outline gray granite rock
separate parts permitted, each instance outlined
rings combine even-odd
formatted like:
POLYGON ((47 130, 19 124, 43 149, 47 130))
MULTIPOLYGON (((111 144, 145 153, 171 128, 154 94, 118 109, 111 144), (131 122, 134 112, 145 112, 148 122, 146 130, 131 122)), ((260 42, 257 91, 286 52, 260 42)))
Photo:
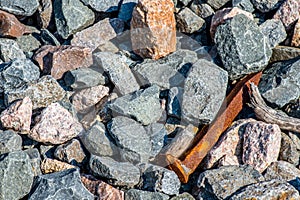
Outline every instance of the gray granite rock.
POLYGON ((29 156, 31 165, 32 167, 33 173, 34 171, 34 176, 37 176, 42 175, 42 174, 40 166, 41 162, 41 157, 39 152, 37 148, 30 148, 23 151, 29 156))
POLYGON ((181 10, 176 14, 176 19, 178 30, 184 33, 189 33, 189 34, 193 33, 197 31, 201 31, 204 27, 205 29, 205 20, 200 17, 193 12, 193 11, 186 7, 181 10))
POLYGON ((181 87, 173 87, 169 90, 168 97, 168 104, 167 108, 168 114, 169 116, 176 117, 180 119, 181 117, 181 109, 183 97, 184 89, 181 87))
POLYGON ((29 156, 25 152, 21 151, 17 151, 6 154, 2 154, 0 160, 0 199, 6 200, 7 199, 16 200, 20 199, 29 193, 31 189, 33 182, 34 175, 30 161, 29 156))
POLYGON ((39 5, 39 1, 37 0, 27 0, 17 1, 5 0, 1 0, 0 3, 0 9, 6 11, 15 15, 26 16, 30 16, 34 14, 34 13, 37 9, 39 5))
POLYGON ((282 137, 281 142, 279 155, 278 159, 284 161, 286 161, 296 166, 300 165, 299 164, 300 153, 298 149, 297 150, 297 146, 293 140, 292 140, 288 134, 282 132, 282 137))
POLYGON ((232 3, 233 7, 237 7, 241 9, 251 13, 255 11, 253 10, 255 10, 253 5, 251 1, 252 0, 232 0, 232 3))
POLYGON ((218 26, 215 36, 215 41, 217 46, 218 52, 220 56, 225 69, 228 71, 230 80, 234 80, 240 78, 248 74, 260 71, 264 69, 268 63, 272 52, 271 51, 267 38, 266 39, 256 23, 244 15, 243 14, 239 14, 228 20, 223 24, 218 26))
POLYGON ((191 5, 190 8, 192 11, 202 18, 209 21, 214 14, 215 13, 213 9, 209 4, 205 3, 201 0, 194 0, 191 5))
POLYGON ((158 86, 155 85, 150 87, 143 90, 140 90, 131 94, 126 95, 118 98, 111 102, 108 106, 111 110, 117 113, 127 116, 131 116, 144 125, 148 125, 154 122, 158 121, 161 116, 162 112, 161 106, 159 100, 159 90, 158 86))
POLYGON ((125 200, 158 200, 168 200, 169 198, 169 196, 162 193, 156 192, 152 192, 140 190, 135 189, 131 189, 127 191, 126 190, 125 196, 125 200))
POLYGON ((100 67, 107 73, 110 79, 115 86, 118 92, 123 95, 131 93, 139 89, 139 85, 136 81, 136 80, 127 63, 127 57, 123 56, 109 52, 99 52, 94 54, 94 58, 99 66, 100 67))
POLYGON ((93 23, 95 19, 94 13, 86 6, 79 0, 55 0, 53 3, 53 7, 55 19, 55 23, 57 28, 58 34, 64 39, 66 39, 71 35, 85 28, 93 23))
POLYGON ((251 0, 255 8, 264 13, 266 13, 272 10, 274 10, 280 6, 283 1, 281 0, 251 0))
POLYGON ((23 50, 25 52, 31 53, 36 50, 41 46, 41 43, 37 36, 33 34, 28 34, 30 35, 25 35, 18 37, 16 41, 22 51, 23 50))
POLYGON ((18 58, 19 59, 25 59, 26 57, 24 53, 16 41, 11 39, 4 38, 0 38, 0 56, 1 60, 5 62, 9 62, 10 61, 18 58))
POLYGON ((153 123, 145 127, 146 130, 151 142, 151 149, 150 156, 154 158, 160 151, 164 145, 167 136, 167 132, 164 125, 159 123, 153 123))
POLYGON ((79 199, 94 200, 94 195, 87 190, 82 183, 80 177, 79 171, 76 169, 69 169, 59 172, 57 172, 44 175, 38 176, 36 180, 35 179, 35 184, 28 199, 30 200, 43 199, 62 200, 60 199, 70 200, 79 199))
POLYGON ((43 45, 48 45, 59 46, 61 45, 57 38, 48 30, 46 29, 41 29, 40 38, 43 43, 43 45))
POLYGON ((271 48, 273 48, 285 40, 287 36, 284 25, 283 24, 280 20, 272 19, 268 20, 267 20, 259 26, 260 29, 264 35, 268 38, 269 42, 271 48))
POLYGON ((195 200, 195 198, 190 194, 186 192, 183 193, 178 195, 170 199, 171 200, 195 200))
POLYGON ((250 166, 244 166, 224 166, 217 169, 209 170, 205 170, 207 171, 201 173, 198 179, 197 188, 194 193, 197 199, 225 199, 234 193, 241 188, 248 185, 264 181, 264 177, 257 171, 250 166))
POLYGON ((208 4, 216 10, 220 8, 230 1, 231 0, 206 0, 207 4, 208 4))
POLYGON ((7 130, 5 131, 1 131, 0 134, 0 154, 4 154, 10 152, 21 150, 22 146, 22 140, 21 136, 20 136, 15 132, 11 130, 7 130))
POLYGON ((118 14, 118 18, 124 20, 125 22, 129 22, 131 20, 132 16, 133 9, 136 5, 138 1, 139 0, 123 0, 121 6, 120 4, 120 9, 118 14))
POLYGON ((287 181, 291 184, 293 185, 293 183, 297 177, 300 177, 300 170, 297 168, 292 164, 288 162, 279 160, 281 161, 273 162, 264 172, 264 174, 265 180, 269 180, 278 179, 287 181))
POLYGON ((275 105, 279 107, 283 107, 284 106, 293 100, 296 100, 300 95, 300 81, 299 77, 300 63, 300 59, 295 60, 291 60, 280 62, 274 64, 268 69, 264 71, 259 84, 259 89, 262 96, 264 98, 270 103, 275 105))
POLYGON ((127 162, 118 162, 109 157, 101 157, 93 155, 92 155, 89 162, 89 166, 93 175, 107 179, 108 183, 118 186, 126 186, 131 187, 138 184, 140 177, 140 172, 138 168, 132 164, 127 162))
POLYGON ((213 63, 203 59, 200 59, 193 65, 185 81, 184 88, 182 106, 181 110, 183 119, 195 125, 212 122, 220 108, 223 101, 226 95, 227 84, 228 80, 227 76, 227 72, 219 67, 213 63))
POLYGON ((179 191, 181 184, 176 174, 172 171, 162 167, 154 165, 149 165, 143 173, 142 176, 142 189, 148 191, 162 192, 163 193, 169 195, 175 195, 179 194, 179 191))
POLYGON ((98 12, 111 12, 118 11, 118 7, 121 0, 81 0, 84 4, 89 6, 94 10, 98 12))

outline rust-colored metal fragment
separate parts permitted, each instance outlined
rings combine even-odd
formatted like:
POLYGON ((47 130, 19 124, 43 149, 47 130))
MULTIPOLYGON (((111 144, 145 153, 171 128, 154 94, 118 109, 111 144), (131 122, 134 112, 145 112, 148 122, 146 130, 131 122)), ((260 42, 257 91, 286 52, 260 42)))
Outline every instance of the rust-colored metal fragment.
POLYGON ((202 137, 200 141, 191 149, 185 154, 181 160, 169 154, 167 158, 169 165, 168 167, 175 172, 183 183, 187 183, 189 177, 196 169, 203 159, 211 149, 216 143, 223 132, 228 128, 239 113, 243 107, 249 99, 248 91, 250 90, 250 82, 254 82, 253 83, 258 85, 262 72, 249 75, 245 78, 238 82, 224 101, 214 121, 210 124, 208 128, 202 129, 198 134, 202 137))

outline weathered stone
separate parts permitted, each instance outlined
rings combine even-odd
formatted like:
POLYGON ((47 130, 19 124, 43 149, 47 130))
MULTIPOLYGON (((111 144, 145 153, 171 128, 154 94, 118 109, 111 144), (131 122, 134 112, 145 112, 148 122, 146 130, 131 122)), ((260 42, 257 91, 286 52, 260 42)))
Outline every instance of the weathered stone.
POLYGON ((300 177, 300 170, 290 163, 285 161, 280 161, 282 160, 275 162, 274 162, 265 170, 264 175, 265 179, 268 180, 278 179, 282 180, 289 181, 289 183, 293 185, 293 180, 294 180, 298 177, 300 177))
POLYGON ((30 200, 41 199, 63 199, 67 200, 78 199, 82 199, 93 200, 94 196, 85 188, 80 179, 80 175, 78 170, 74 169, 69 169, 63 171, 44 175, 38 176, 35 182, 35 186, 32 191, 28 199, 30 200))
POLYGON ((226 89, 228 80, 227 76, 227 72, 219 67, 213 63, 203 59, 200 59, 193 65, 185 81, 182 105, 182 115, 183 119, 195 125, 199 125, 199 123, 210 123, 215 117, 221 106, 226 94, 226 89), (215 79, 211 79, 212 76, 215 79))
POLYGON ((269 11, 274 10, 278 8, 282 2, 282 0, 251 0, 255 8, 264 13, 271 12, 269 11))
POLYGON ((160 151, 164 145, 166 140, 167 132, 163 124, 157 123, 153 123, 145 127, 146 130, 151 142, 151 149, 150 156, 154 158, 160 151))
POLYGON ((32 167, 33 173, 34 171, 34 176, 37 176, 42 175, 41 168, 40 169, 41 159, 40 154, 37 148, 30 148, 23 151, 29 156, 31 165, 32 167))
POLYGON ((54 14, 55 18, 55 22, 58 33, 63 39, 67 39, 69 36, 74 34, 77 32, 82 30, 90 25, 94 22, 95 18, 95 16, 92 10, 91 10, 86 6, 79 0, 54 0, 53 5, 54 14))
POLYGON ((97 199, 102 200, 124 200, 124 192, 115 188, 108 184, 103 181, 97 179, 91 175, 82 174, 81 176, 81 180, 84 186, 93 194, 94 194, 97 199))
POLYGON ((173 117, 181 118, 181 112, 182 104, 184 89, 180 87, 174 87, 170 89, 168 95, 168 104, 167 108, 168 114, 169 115, 173 117))
POLYGON ((41 28, 45 29, 49 27, 50 23, 53 13, 53 9, 52 0, 40 0, 40 4, 37 10, 38 14, 37 16, 37 20, 40 28, 41 28))
POLYGON ((57 38, 49 31, 46 29, 41 29, 40 36, 40 40, 43 42, 44 46, 50 45, 59 46, 61 45, 57 38))
POLYGON ((232 5, 233 7, 237 7, 241 9, 251 13, 255 11, 253 10, 255 10, 253 5, 251 1, 252 0, 232 0, 232 5))
POLYGON ((76 167, 67 163, 56 160, 55 159, 45 158, 41 164, 41 172, 42 170, 43 174, 47 174, 57 172, 63 171, 63 170, 75 168, 76 167))
POLYGON ((279 61, 282 61, 292 59, 297 57, 300 56, 300 48, 296 48, 287 46, 278 46, 274 48, 273 47, 273 52, 272 57, 271 57, 269 62, 272 63, 279 61))
POLYGON ((168 200, 169 198, 169 196, 162 193, 156 192, 152 192, 140 190, 135 189, 131 189, 127 191, 126 190, 125 196, 125 200, 154 200, 152 199, 159 200, 168 200))
POLYGON ((20 136, 16 133, 15 132, 10 130, 5 130, 7 131, 1 131, 0 134, 0 155, 3 154, 16 151, 21 150, 22 146, 22 140, 21 136, 20 136))
POLYGON ((211 18, 215 13, 213 9, 212 10, 211 6, 206 3, 202 3, 204 2, 201 0, 196 0, 194 1, 193 1, 190 7, 191 10, 199 16, 204 19, 207 20, 211 19, 211 18))
POLYGON ((22 151, 17 151, 1 155, 0 168, 0 199, 4 200, 9 199, 15 200, 20 199, 29 193, 31 189, 33 182, 34 174, 32 170, 32 167, 30 163, 30 159, 28 155, 22 151))
POLYGON ((298 47, 300 47, 300 16, 296 24, 295 25, 293 34, 291 44, 291 46, 298 47))
POLYGON ((123 0, 121 5, 120 6, 119 12, 118 14, 118 18, 124 20, 122 21, 128 22, 130 21, 132 17, 132 13, 134 8, 138 2, 138 0, 123 0))
POLYGON ((170 199, 171 200, 195 200, 195 198, 190 194, 186 192, 183 193, 178 195, 170 199))
POLYGON ((143 190, 159 192, 161 192, 168 195, 177 195, 179 192, 180 185, 181 185, 179 180, 177 176, 174 172, 162 167, 154 165, 149 165, 143 173, 142 176, 142 181, 143 185, 142 186, 143 190))
POLYGON ((207 3, 208 4, 216 10, 217 10, 223 6, 231 0, 208 0, 206 1, 207 3))
POLYGON ((174 12, 174 5, 172 0, 168 0, 158 3, 154 1, 140 0, 137 5, 134 9, 132 14, 131 27, 131 35, 132 47, 134 52, 142 57, 146 58, 158 59, 167 55, 172 52, 176 51, 176 26, 174 12))
POLYGON ((121 0, 82 0, 82 1, 84 4, 89 6, 94 10, 98 12, 113 12, 118 10, 119 2, 120 4, 121 0))
POLYGON ((287 36, 285 29, 285 28, 280 20, 272 19, 268 20, 267 20, 262 24, 259 27, 263 34, 268 38, 269 42, 271 48, 273 48, 279 44, 280 43, 284 41, 287 36))
POLYGON ((41 42, 36 38, 38 37, 31 34, 28 35, 25 35, 18 37, 16 41, 22 51, 27 52, 29 53, 34 51, 38 49, 41 45, 41 42))
POLYGON ((187 7, 183 9, 176 15, 177 26, 179 29, 179 31, 186 33, 192 33, 198 31, 199 31, 203 28, 204 28, 205 23, 204 19, 203 19, 197 15, 192 11, 188 8, 187 7))
POLYGON ((111 110, 120 114, 127 116, 131 116, 144 125, 148 125, 159 120, 160 116, 161 118, 162 111, 159 100, 159 88, 155 85, 150 87, 143 90, 139 90, 136 92, 118 98, 111 102, 108 106, 111 110))
POLYGON ((97 52, 106 52, 119 53, 117 52, 122 53, 119 48, 116 46, 120 44, 117 43, 117 44, 110 41, 108 41, 103 44, 97 47, 98 48, 94 51, 97 52))
POLYGON ((35 126, 34 126, 29 134, 31 138, 37 141, 45 143, 60 144, 65 142, 71 139, 76 136, 83 131, 82 125, 64 108, 60 104, 56 103, 53 103, 43 110, 41 114, 37 117, 35 126))
POLYGON ((197 199, 225 199, 238 190, 243 187, 252 184, 264 181, 264 177, 257 171, 250 166, 224 166, 217 169, 209 170, 205 170, 207 171, 201 173, 198 179, 196 192, 194 193, 197 199))
POLYGON ((92 172, 95 176, 99 176, 108 179, 108 183, 119 186, 126 186, 131 187, 138 184, 140 177, 140 173, 139 169, 132 164, 127 162, 118 162, 108 157, 100 157, 93 155, 92 155, 89 162, 89 166, 92 172))
POLYGON ((243 14, 239 14, 228 20, 223 24, 218 26, 215 37, 215 41, 217 45, 218 52, 220 56, 225 69, 228 71, 230 80, 234 80, 242 77, 245 75, 263 70, 267 65, 271 55, 271 50, 267 40, 262 33, 256 23, 244 15, 243 14), (223 38, 226 37, 226 40, 223 38))
MULTIPOLYGON (((21 50, 19 45, 18 44, 15 40, 5 38, 1 38, 0 41, 0 57, 2 61, 7 62, 11 61, 15 59, 25 59, 26 57, 22 50, 21 50)), ((1 14, 1 10, 0 12, 1 14)))
POLYGON ((65 92, 60 86, 56 80, 50 76, 42 76, 38 81, 28 84, 23 87, 18 89, 5 92, 5 104, 8 105, 14 101, 16 100, 23 99, 27 96, 32 100, 33 105, 33 109, 44 107, 46 107, 52 103, 60 100, 64 97, 65 93, 65 92))
POLYGON ((282 107, 292 101, 297 99, 300 95, 300 82, 298 77, 300 68, 300 60, 298 59, 296 60, 290 60, 276 63, 272 65, 272 67, 264 71, 259 85, 259 89, 262 96, 269 102, 279 107, 282 107))
POLYGON ((262 182, 247 186, 229 198, 233 200, 248 199, 299 199, 300 197, 299 192, 291 185, 284 181, 279 181, 281 180, 274 179, 274 180, 262 182))
POLYGON ((39 5, 39 1, 37 0, 33 0, 15 1, 5 0, 1 0, 0 5, 0 9, 6 11, 15 15, 26 16, 30 16, 34 14, 37 9, 39 5))
POLYGON ((28 133, 30 130, 31 119, 32 111, 32 102, 30 98, 26 97, 22 100, 16 101, 5 110, 1 113, 0 118, 2 126, 3 127, 9 129, 9 128, 13 129, 17 131, 28 133))
POLYGON ((300 165, 299 164, 300 153, 297 149, 297 145, 295 143, 290 137, 290 136, 284 133, 282 133, 281 143, 279 155, 278 159, 284 161, 286 161, 296 166, 300 165))

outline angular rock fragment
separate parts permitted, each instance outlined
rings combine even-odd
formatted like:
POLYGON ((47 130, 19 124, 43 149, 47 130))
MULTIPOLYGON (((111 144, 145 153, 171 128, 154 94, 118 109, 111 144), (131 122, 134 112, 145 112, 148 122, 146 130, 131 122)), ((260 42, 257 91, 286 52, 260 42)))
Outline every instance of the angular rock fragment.
POLYGON ((181 32, 186 33, 192 33, 198 31, 199 31, 203 28, 204 28, 205 23, 204 19, 203 19, 197 15, 192 11, 188 8, 187 7, 183 9, 176 15, 177 22, 177 26, 181 32))
POLYGON ((125 196, 125 200, 153 200, 151 199, 160 200, 168 200, 169 198, 169 196, 159 192, 152 192, 140 190, 135 189, 131 189, 127 191, 126 190, 125 196))
POLYGON ((34 176, 37 176, 42 175, 41 168, 40 170, 41 159, 40 154, 37 148, 30 148, 23 151, 29 156, 31 165, 32 167, 33 173, 34 171, 34 176))
POLYGON ((255 8, 264 13, 270 12, 270 11, 275 9, 278 8, 283 1, 281 0, 251 0, 255 8))
POLYGON ((168 95, 168 104, 167 108, 168 114, 169 116, 176 117, 180 119, 181 117, 181 112, 182 104, 184 89, 181 87, 174 87, 170 89, 168 95))
POLYGON ((157 123, 153 123, 145 127, 148 136, 149 136, 151 143, 151 149, 150 156, 153 157, 154 157, 159 153, 163 146, 164 146, 167 134, 167 130, 165 128, 163 124, 157 123))
POLYGON ((280 150, 278 160, 285 161, 286 161, 296 166, 300 165, 299 164, 300 153, 298 149, 297 148, 297 144, 292 140, 290 136, 284 133, 282 133, 282 136, 280 150))
POLYGON ((61 45, 57 38, 48 30, 46 29, 41 29, 40 38, 40 39, 43 43, 45 46, 50 45, 59 46, 61 45))
POLYGON ((15 1, 5 0, 1 0, 0 5, 0 9, 6 11, 15 15, 24 16, 30 16, 34 14, 34 13, 37 9, 39 5, 39 1, 37 0, 31 0, 15 1))
POLYGON ((38 23, 40 28, 45 29, 49 27, 50 26, 50 22, 52 18, 53 12, 53 7, 52 0, 40 0, 40 4, 37 10, 38 13, 37 18, 38 23))
POLYGON ((232 0, 232 5, 233 7, 237 7, 241 9, 251 13, 255 10, 253 5, 251 1, 252 0, 232 0))
POLYGON ((264 175, 265 179, 268 180, 278 179, 288 181, 292 184, 293 180, 294 180, 298 177, 300 177, 300 170, 290 163, 285 161, 280 161, 282 160, 275 162, 274 162, 265 170, 264 175))
POLYGON ((124 20, 122 21, 128 22, 130 21, 132 17, 132 13, 134 8, 138 2, 138 0, 123 0, 121 5, 120 6, 119 12, 118 14, 118 18, 124 20))
POLYGON ((55 159, 45 158, 41 164, 41 172, 42 170, 43 174, 47 174, 51 173, 58 172, 69 169, 75 168, 76 167, 67 163, 56 160, 55 159))
MULTIPOLYGON (((11 61, 15 59, 26 59, 26 57, 22 50, 21 50, 19 45, 18 44, 15 40, 5 38, 1 38, 0 41, 0 57, 2 61, 7 62, 11 61)), ((1 14, 1 10, 0 12, 1 14)))
POLYGON ((82 1, 84 4, 89 6, 94 10, 98 12, 113 12, 118 10, 119 2, 120 4, 121 0, 82 0, 82 1))
POLYGON ((260 28, 262 32, 269 40, 270 47, 273 48, 286 39, 287 35, 285 29, 285 28, 280 20, 272 19, 268 20, 265 21, 265 22, 261 24, 259 28, 260 28))
POLYGON ((286 46, 278 46, 274 48, 273 47, 273 52, 272 57, 271 57, 269 62, 272 63, 279 61, 282 61, 292 59, 297 57, 300 56, 300 49, 298 48, 286 46))
POLYGON ((22 51, 23 51, 28 55, 30 55, 41 46, 41 42, 34 36, 31 34, 27 35, 24 35, 17 38, 17 43, 22 51))
POLYGON ((196 14, 202 18, 206 21, 210 19, 211 19, 211 18, 215 13, 212 7, 206 3, 205 3, 201 1, 193 1, 190 7, 191 10, 196 14))
POLYGON ((170 199, 171 200, 195 200, 195 198, 190 194, 186 192, 183 193, 178 195, 170 199))
POLYGON ((293 34, 291 44, 291 46, 298 47, 300 47, 300 16, 296 24, 295 25, 293 34))
POLYGON ((38 176, 35 182, 35 186, 28 199, 30 200, 41 199, 64 199, 68 200, 75 199, 82 199, 93 200, 94 196, 85 188, 80 179, 80 175, 78 170, 74 169, 69 169, 63 171, 44 175, 38 176))
POLYGON ((174 14, 174 5, 172 0, 166 0, 158 4, 156 1, 140 0, 134 10, 132 14, 131 27, 131 39, 133 51, 137 54, 144 58, 158 59, 167 55, 172 52, 176 51, 176 26, 174 14))
POLYGON ((1 131, 0 134, 0 154, 3 154, 16 151, 21 150, 22 146, 22 140, 21 136, 20 136, 16 133, 15 132, 10 130, 5 130, 7 131, 1 131))
POLYGON ((207 3, 208 4, 216 10, 217 10, 223 6, 228 2, 231 0, 208 0, 206 1, 207 3))

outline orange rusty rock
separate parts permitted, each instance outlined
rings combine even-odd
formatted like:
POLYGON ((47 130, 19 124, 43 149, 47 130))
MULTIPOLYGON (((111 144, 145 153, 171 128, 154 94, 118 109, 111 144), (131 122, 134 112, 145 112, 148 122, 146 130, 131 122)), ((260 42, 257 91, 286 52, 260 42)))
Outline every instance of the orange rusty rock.
POLYGON ((158 59, 167 55, 175 51, 176 49, 176 26, 174 12, 174 4, 172 0, 166 0, 162 1, 154 0, 139 0, 137 5, 133 11, 131 23, 131 38, 133 51, 137 54, 144 58, 158 59))
POLYGON ((18 19, 13 15, 3 11, 0 11, 0 35, 2 36, 15 37, 19 37, 23 35, 25 33, 29 33, 31 32, 25 25, 18 21, 18 19))
POLYGON ((291 43, 291 46, 298 47, 300 47, 300 20, 299 18, 294 28, 294 31, 291 43))
POLYGON ((189 175, 193 173, 206 155, 216 143, 223 132, 230 126, 233 121, 237 116, 242 109, 246 102, 249 100, 248 91, 250 91, 250 81, 257 85, 263 72, 258 73, 249 75, 245 78, 239 82, 238 82, 224 101, 219 111, 215 120, 211 123, 209 127, 202 129, 197 135, 203 136, 199 142, 189 151, 184 155, 183 161, 182 161, 171 155, 167 155, 167 159, 171 170, 175 171, 181 181, 184 183, 188 182, 189 175))

